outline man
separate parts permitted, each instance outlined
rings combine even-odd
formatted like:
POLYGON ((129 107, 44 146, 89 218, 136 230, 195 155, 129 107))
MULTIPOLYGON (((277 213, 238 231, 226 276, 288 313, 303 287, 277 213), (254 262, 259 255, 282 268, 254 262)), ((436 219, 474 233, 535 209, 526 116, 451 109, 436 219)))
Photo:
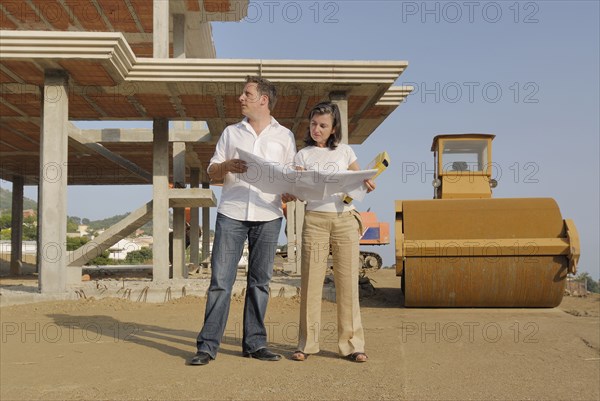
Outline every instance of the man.
POLYGON ((238 262, 243 252, 244 242, 248 240, 249 255, 244 315, 243 339, 242 344, 244 356, 261 360, 274 361, 280 360, 282 356, 269 351, 266 346, 266 330, 264 321, 269 295, 269 283, 272 275, 274 256, 282 220, 281 196, 266 194, 238 178, 247 171, 246 163, 239 159, 236 148, 245 150, 263 158, 283 165, 292 163, 296 151, 294 137, 290 130, 282 126, 270 115, 277 100, 275 86, 266 79, 248 76, 243 92, 239 98, 242 113, 245 117, 241 122, 227 127, 217 143, 215 152, 207 171, 212 182, 224 181, 220 202, 218 207, 213 251, 211 259, 212 275, 207 297, 204 325, 197 338, 197 352, 190 362, 191 365, 206 365, 216 357, 228 318, 232 288, 236 278, 238 262))

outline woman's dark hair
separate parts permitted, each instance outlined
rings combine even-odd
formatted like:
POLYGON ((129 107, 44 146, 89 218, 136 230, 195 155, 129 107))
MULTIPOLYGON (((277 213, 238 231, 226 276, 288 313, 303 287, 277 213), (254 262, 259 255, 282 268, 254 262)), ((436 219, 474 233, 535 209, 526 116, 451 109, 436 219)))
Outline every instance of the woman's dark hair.
POLYGON ((316 143, 310 133, 310 122, 315 115, 321 115, 330 114, 332 117, 332 133, 327 140, 326 146, 331 149, 335 149, 340 142, 342 137, 342 133, 340 112, 338 107, 335 103, 329 102, 321 102, 314 106, 311 110, 308 117, 309 125, 304 140, 305 146, 316 146, 316 143))

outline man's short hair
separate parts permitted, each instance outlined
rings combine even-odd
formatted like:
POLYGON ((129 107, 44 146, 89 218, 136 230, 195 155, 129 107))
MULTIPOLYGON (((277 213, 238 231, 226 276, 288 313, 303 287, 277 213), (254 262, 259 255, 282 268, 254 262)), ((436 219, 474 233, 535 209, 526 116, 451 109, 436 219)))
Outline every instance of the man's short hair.
POLYGON ((275 85, 267 79, 257 76, 246 76, 246 83, 257 83, 257 90, 260 96, 265 95, 267 96, 269 101, 268 106, 270 111, 274 111, 273 110, 277 101, 277 93, 275 85))

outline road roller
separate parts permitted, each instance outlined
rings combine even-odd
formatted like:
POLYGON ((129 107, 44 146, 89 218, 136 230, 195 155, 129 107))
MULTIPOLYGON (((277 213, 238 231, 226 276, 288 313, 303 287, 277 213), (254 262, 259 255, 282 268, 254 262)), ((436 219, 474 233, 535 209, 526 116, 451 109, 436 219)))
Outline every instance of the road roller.
POLYGON ((498 183, 492 177, 492 142, 495 136, 490 134, 454 134, 435 136, 431 149, 434 155, 434 197, 428 200, 397 200, 395 206, 396 275, 401 277, 401 285, 407 307, 556 307, 561 303, 568 274, 575 274, 580 253, 579 236, 572 220, 562 218, 558 205, 553 198, 492 198, 492 192, 498 183))

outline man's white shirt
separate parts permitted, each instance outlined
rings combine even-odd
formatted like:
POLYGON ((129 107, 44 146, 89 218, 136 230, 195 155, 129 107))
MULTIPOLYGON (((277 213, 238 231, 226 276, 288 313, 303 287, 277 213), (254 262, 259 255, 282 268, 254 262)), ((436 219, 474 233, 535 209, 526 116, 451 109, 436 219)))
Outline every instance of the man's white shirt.
MULTIPOLYGON (((291 131, 278 123, 272 116, 271 122, 258 136, 246 118, 237 124, 228 126, 223 132, 216 146, 215 152, 209 164, 225 162, 227 160, 239 158, 237 147, 272 162, 279 163, 283 166, 293 164, 296 149, 294 136, 291 131)), ((227 173, 224 178, 224 182, 221 197, 217 211, 235 220, 248 221, 268 221, 282 217, 281 200, 280 195, 267 194, 248 183, 243 181, 235 173, 227 173)))

